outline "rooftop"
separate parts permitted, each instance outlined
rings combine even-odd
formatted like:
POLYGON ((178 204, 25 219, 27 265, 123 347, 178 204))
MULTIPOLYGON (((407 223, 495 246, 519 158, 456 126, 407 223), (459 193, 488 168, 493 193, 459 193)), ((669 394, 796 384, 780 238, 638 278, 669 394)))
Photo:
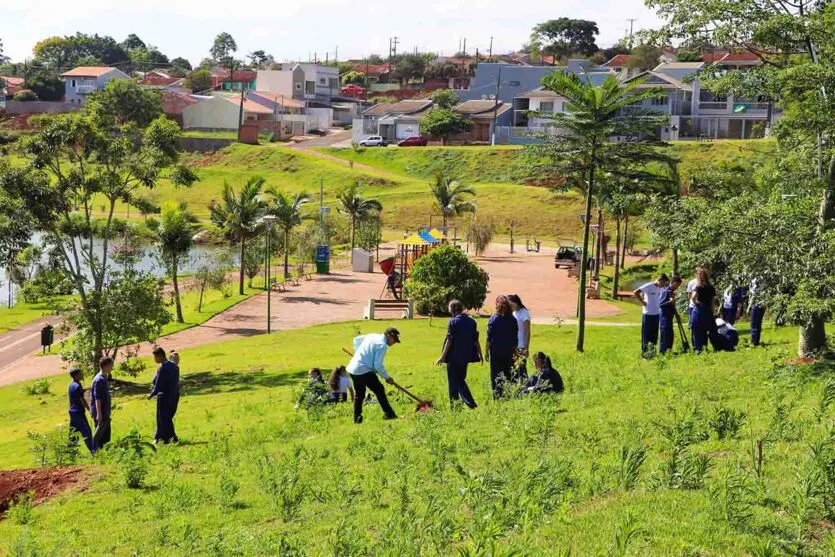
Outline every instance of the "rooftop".
POLYGON ((601 65, 605 67, 612 67, 610 68, 619 67, 626 67, 631 59, 631 55, 625 54, 618 54, 608 61, 601 65))
POLYGON ((60 77, 100 77, 112 71, 120 71, 116 68, 103 66, 95 66, 91 67, 81 66, 64 73, 60 77))
POLYGON ((304 102, 297 101, 288 97, 268 92, 258 91, 254 91, 253 93, 261 97, 271 101, 278 105, 285 107, 298 108, 304 108, 305 106, 304 102))

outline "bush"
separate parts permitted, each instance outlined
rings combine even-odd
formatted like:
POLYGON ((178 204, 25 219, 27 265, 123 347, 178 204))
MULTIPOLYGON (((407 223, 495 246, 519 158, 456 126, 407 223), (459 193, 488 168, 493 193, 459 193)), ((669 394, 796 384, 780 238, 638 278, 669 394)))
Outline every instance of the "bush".
POLYGON ((35 461, 35 465, 42 468, 52 466, 68 466, 76 463, 80 455, 80 435, 74 430, 60 426, 50 433, 44 433, 28 432, 27 436, 32 445, 30 449, 35 461))
POLYGON ((13 101, 22 101, 26 102, 31 101, 37 101, 38 97, 35 92, 29 89, 25 89, 16 93, 13 97, 13 101))
POLYGON ((449 245, 443 245, 417 260, 405 287, 410 298, 414 300, 418 312, 425 313, 444 313, 449 300, 457 299, 468 309, 476 309, 482 307, 486 297, 489 278, 487 273, 469 260, 461 250, 449 245))
POLYGON ((20 495, 12 502, 11 502, 5 515, 13 524, 22 525, 26 525, 31 521, 32 515, 32 511, 35 495, 32 490, 20 495))
POLYGON ((50 389, 51 381, 47 378, 42 378, 35 381, 31 384, 24 387, 25 393, 31 396, 46 394, 50 393, 50 389))

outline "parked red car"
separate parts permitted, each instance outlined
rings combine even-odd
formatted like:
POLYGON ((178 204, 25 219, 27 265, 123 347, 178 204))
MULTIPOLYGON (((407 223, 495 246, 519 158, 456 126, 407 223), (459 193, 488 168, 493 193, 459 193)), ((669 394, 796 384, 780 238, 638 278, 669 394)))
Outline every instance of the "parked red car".
POLYGON ((355 97, 363 97, 366 93, 366 89, 358 85, 354 84, 350 84, 343 87, 340 91, 342 96, 355 97))
POLYGON ((425 137, 417 136, 412 136, 400 141, 396 144, 400 147, 421 146, 426 146, 428 142, 425 137))

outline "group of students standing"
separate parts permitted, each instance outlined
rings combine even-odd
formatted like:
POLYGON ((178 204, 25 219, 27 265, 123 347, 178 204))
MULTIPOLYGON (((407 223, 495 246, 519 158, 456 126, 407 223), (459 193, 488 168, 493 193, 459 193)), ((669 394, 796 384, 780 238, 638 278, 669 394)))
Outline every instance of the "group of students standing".
MULTIPOLYGON (((749 306, 751 345, 759 346, 765 309, 759 302, 757 296, 757 279, 751 280, 747 293, 745 289, 734 285, 727 286, 720 301, 707 269, 697 266, 694 271, 694 278, 689 281, 686 287, 688 306, 690 337, 694 351, 700 354, 709 344, 717 351, 735 351, 739 339, 734 324, 741 317, 747 296, 749 306)), ((671 279, 662 272, 655 281, 642 285, 632 293, 642 303, 642 355, 651 353, 660 339, 657 350, 663 354, 672 350, 675 337, 674 328, 675 320, 680 320, 676 307, 677 292, 684 281, 676 274, 671 279)))
MULTIPOLYGON (((85 391, 82 384, 83 372, 77 368, 70 370, 71 382, 68 389, 70 428, 82 438, 88 450, 93 454, 111 441, 111 388, 110 383, 114 362, 111 357, 102 357, 99 362, 99 370, 91 384, 89 405, 84 395, 85 391), (91 429, 85 413, 91 414, 95 429, 91 429)), ((159 366, 152 382, 152 389, 147 398, 156 398, 156 429, 153 442, 178 442, 173 421, 177 411, 180 397, 179 386, 179 353, 172 351, 169 358, 161 347, 155 347, 153 353, 155 361, 159 366)))

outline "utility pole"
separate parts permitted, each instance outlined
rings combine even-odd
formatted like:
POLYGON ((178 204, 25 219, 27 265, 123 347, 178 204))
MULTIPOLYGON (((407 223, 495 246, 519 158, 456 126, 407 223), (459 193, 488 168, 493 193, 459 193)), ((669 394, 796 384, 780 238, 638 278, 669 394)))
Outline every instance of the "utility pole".
POLYGON ((498 75, 496 83, 496 92, 493 111, 494 110, 492 130, 491 139, 491 145, 494 146, 496 145, 497 128, 497 122, 498 106, 500 91, 501 79, 502 67, 503 66, 499 65, 498 70, 498 75))
POLYGON ((241 131, 243 123, 244 113, 244 91, 242 87, 239 106, 238 131, 237 135, 237 139, 240 143, 241 137, 241 131))
POLYGON ((338 45, 336 45, 335 48, 335 55, 334 62, 338 67, 338 45))
POLYGON ((633 46, 633 37, 634 23, 638 20, 634 18, 629 18, 628 20, 630 24, 629 37, 629 48, 631 49, 633 46))
POLYGON ((490 38, 490 42, 488 58, 488 62, 490 62, 492 61, 493 41, 494 37, 491 36, 490 38))
POLYGON ((467 40, 465 37, 463 40, 463 55, 466 59, 467 53, 467 45, 466 47, 467 40))

